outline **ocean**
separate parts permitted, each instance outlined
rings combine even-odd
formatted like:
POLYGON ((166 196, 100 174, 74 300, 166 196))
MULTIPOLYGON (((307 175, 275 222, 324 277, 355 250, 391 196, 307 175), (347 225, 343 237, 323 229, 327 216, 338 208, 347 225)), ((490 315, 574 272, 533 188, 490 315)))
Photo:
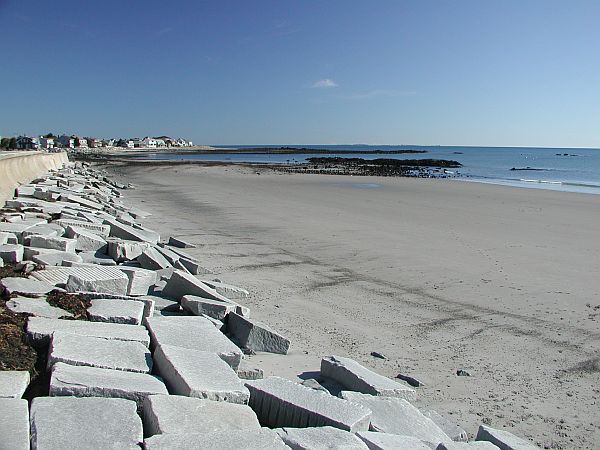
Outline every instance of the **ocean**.
MULTIPOLYGON (((463 167, 449 170, 449 175, 454 178, 468 181, 515 186, 517 187, 600 194, 600 149, 550 148, 512 147, 486 147, 379 145, 293 145, 287 144, 286 147, 329 150, 337 152, 352 151, 352 153, 337 153, 333 156, 346 157, 357 157, 367 159, 383 158, 394 159, 419 159, 424 158, 457 160, 463 167), (428 153, 416 154, 372 154, 373 150, 422 150, 428 153)), ((142 159, 163 160, 191 160, 262 163, 277 164, 306 162, 307 158, 328 156, 320 153, 264 154, 240 153, 236 154, 220 153, 216 150, 211 154, 154 153, 143 156, 142 159)), ((222 149, 239 148, 278 148, 282 145, 261 145, 245 146, 214 146, 222 149)))

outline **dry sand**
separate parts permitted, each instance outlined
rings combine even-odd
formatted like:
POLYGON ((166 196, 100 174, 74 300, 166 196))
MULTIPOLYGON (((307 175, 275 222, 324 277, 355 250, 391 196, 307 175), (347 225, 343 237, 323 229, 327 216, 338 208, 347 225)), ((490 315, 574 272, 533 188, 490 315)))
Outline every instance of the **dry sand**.
POLYGON ((391 378, 401 373, 420 377, 427 385, 418 389, 418 408, 432 408, 449 417, 473 435, 482 421, 552 448, 600 448, 600 238, 600 196, 514 188, 446 180, 291 175, 237 166, 149 166, 114 167, 119 179, 137 184, 138 190, 126 191, 127 202, 155 213, 143 222, 166 235, 179 236, 200 245, 191 251, 222 280, 248 289, 253 294, 246 302, 254 316, 291 338, 293 349, 288 356, 259 354, 250 358, 267 373, 294 378, 304 372, 318 371, 321 355, 349 356, 391 378), (456 377, 457 368, 469 371, 471 377, 456 377), (387 361, 371 357, 372 350, 385 354, 387 361))

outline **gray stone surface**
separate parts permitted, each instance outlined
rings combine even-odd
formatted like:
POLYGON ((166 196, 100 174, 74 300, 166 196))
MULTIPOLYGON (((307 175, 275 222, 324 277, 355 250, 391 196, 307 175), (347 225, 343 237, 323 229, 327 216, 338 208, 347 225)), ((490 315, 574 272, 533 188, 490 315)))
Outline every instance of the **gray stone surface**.
POLYGON ((401 435, 377 432, 361 431, 355 435, 364 442, 370 450, 390 450, 394 449, 409 450, 430 450, 431 447, 419 439, 412 436, 401 435))
POLYGON ((26 230, 22 232, 22 237, 25 238, 29 236, 38 235, 49 237, 62 237, 65 231, 64 228, 57 224, 43 224, 41 225, 37 225, 26 230))
POLYGON ((434 450, 498 450, 498 447, 490 442, 482 441, 475 441, 471 442, 464 442, 444 443, 440 443, 434 450))
POLYGON ((194 275, 200 275, 200 274, 204 275, 213 273, 213 271, 203 266, 198 262, 185 258, 181 257, 178 261, 178 267, 182 267, 188 272, 194 275))
POLYGON ((19 244, 2 244, 0 247, 0 258, 7 263, 17 263, 23 260, 24 253, 24 249, 23 245, 19 244))
POLYGON ((0 398, 13 398, 18 399, 22 397, 30 382, 30 376, 28 371, 0 371, 0 398))
POLYGON ((160 378, 148 374, 107 369, 85 366, 75 366, 63 363, 58 361, 53 367, 50 381, 49 396, 97 397, 122 398, 135 401, 140 407, 145 397, 155 394, 168 394, 166 387, 160 378))
POLYGON ((136 404, 132 401, 121 399, 97 398, 54 397, 39 397, 32 400, 31 411, 31 450, 93 449, 134 449, 139 450, 139 444, 143 439, 142 423, 136 412, 136 404))
POLYGON ((258 430, 231 430, 208 433, 170 434, 156 435, 146 439, 144 443, 145 450, 161 450, 194 449, 226 450, 239 449, 266 450, 289 449, 277 434, 271 430, 266 428, 262 428, 258 430))
POLYGON ((193 244, 185 241, 181 239, 177 238, 170 236, 172 237, 169 237, 168 245, 175 247, 182 248, 194 248, 197 246, 193 244))
POLYGON ((110 226, 102 224, 90 222, 82 220, 78 220, 62 219, 63 218, 53 221, 65 228, 69 226, 75 227, 79 229, 84 229, 92 232, 104 238, 108 237, 110 232, 110 226))
POLYGON ((66 230, 66 237, 76 240, 76 251, 96 251, 105 250, 107 246, 107 241, 102 237, 94 233, 83 228, 68 226, 66 230))
POLYGON ((41 266, 61 266, 67 261, 72 262, 79 263, 83 262, 82 258, 76 254, 67 252, 59 251, 55 251, 36 255, 31 258, 32 261, 37 263, 41 266))
POLYGON ((186 295, 181 298, 181 305, 184 309, 197 316, 206 315, 219 320, 223 320, 229 313, 235 310, 236 305, 231 303, 215 300, 205 298, 192 295, 186 295))
POLYGON ((154 306, 155 310, 160 311, 180 311, 181 307, 179 303, 173 300, 166 298, 153 295, 146 295, 139 298, 144 299, 150 299, 154 301, 154 306))
POLYGON ((29 414, 28 403, 26 400, 14 398, 0 398, 0 449, 5 450, 29 450, 29 414))
POLYGON ((62 331, 83 336, 89 336, 115 340, 140 342, 148 348, 150 340, 147 330, 143 326, 115 324, 98 322, 78 321, 58 319, 52 319, 37 317, 29 317, 27 324, 27 334, 34 343, 41 345, 45 345, 49 343, 51 335, 57 331, 62 331))
POLYGON ((445 432, 453 441, 458 442, 464 442, 468 441, 468 435, 466 431, 447 418, 441 415, 433 410, 423 411, 424 415, 429 418, 445 432))
POLYGON ((74 315, 69 312, 60 308, 52 306, 43 298, 15 297, 6 301, 6 307, 16 313, 26 313, 35 316, 40 317, 53 318, 57 319, 66 316, 71 317, 74 315))
POLYGON ((7 277, 0 280, 0 284, 4 290, 8 295, 17 294, 33 297, 40 297, 52 291, 56 287, 51 284, 33 279, 18 277, 7 277))
POLYGON ((163 291, 164 295, 180 300, 185 295, 193 295, 205 298, 227 302, 230 300, 208 286, 192 275, 176 270, 169 279, 163 291))
POLYGON ((255 380, 264 378, 264 373, 262 369, 251 365, 247 360, 242 359, 242 360, 237 370, 237 374, 240 379, 249 380, 255 380))
POLYGON ((292 428, 279 428, 274 430, 282 439, 287 446, 294 450, 364 450, 368 449, 364 442, 354 434, 334 427, 324 426, 326 427, 292 428))
POLYGON ((42 248, 56 249, 57 250, 73 253, 75 253, 76 249, 76 240, 72 239, 65 238, 59 237, 48 237, 35 235, 30 237, 30 246, 42 248))
POLYGON ((68 278, 65 289, 69 292, 87 291, 98 292, 103 292, 121 295, 126 295, 129 283, 129 279, 123 272, 116 268, 104 266, 87 267, 71 268, 72 269, 79 269, 76 273, 72 273, 68 278))
POLYGON ((321 359, 321 375, 334 380, 349 390, 377 396, 383 396, 403 398, 412 401, 416 399, 416 393, 413 388, 403 385, 395 381, 374 372, 355 361, 349 358, 334 356, 328 356, 321 359))
POLYGON ((60 200, 63 201, 76 203, 87 208, 97 210, 101 210, 103 209, 102 205, 94 201, 88 199, 82 196, 71 194, 67 194, 65 195, 61 195, 60 200))
POLYGON ((337 398, 323 392, 312 389, 279 377, 269 377, 261 380, 245 381, 246 385, 250 391, 250 405, 257 415, 262 424, 271 427, 300 427, 331 426, 352 432, 368 430, 372 412, 366 407, 337 398))
POLYGON ((140 296, 147 295, 150 289, 158 280, 158 276, 155 271, 134 267, 119 266, 119 269, 125 273, 129 280, 129 283, 127 289, 127 295, 136 296, 140 296))
POLYGON ((155 317, 147 318, 145 322, 152 340, 153 347, 165 344, 185 348, 215 353, 235 370, 239 367, 242 356, 241 350, 216 328, 211 322, 204 318, 192 316, 186 317, 155 317))
POLYGON ((173 266, 156 248, 150 247, 145 250, 138 256, 137 260, 141 266, 143 268, 151 270, 159 270, 167 268, 173 266))
POLYGON ((180 258, 180 256, 176 253, 172 251, 167 247, 155 246, 154 249, 164 256, 171 265, 175 265, 175 264, 180 258))
POLYGON ((139 257, 145 250, 149 248, 150 244, 146 242, 135 241, 115 239, 108 239, 107 253, 112 259, 118 262, 121 262, 133 260, 139 257))
POLYGON ((209 280, 205 280, 201 280, 220 294, 230 299, 244 299, 249 297, 250 293, 246 290, 236 286, 224 283, 219 281, 209 280))
POLYGON ((375 396, 371 395, 348 391, 342 391, 341 397, 356 404, 360 404, 368 408, 372 411, 370 430, 386 433, 411 436, 436 445, 442 442, 447 442, 451 443, 452 441, 432 420, 424 416, 419 410, 404 399, 399 398, 375 396))
POLYGON ((287 354, 290 346, 290 341, 264 324, 241 316, 231 311, 228 317, 228 330, 242 347, 250 349, 254 351, 259 351, 282 354, 287 354))
POLYGON ((100 265, 113 266, 117 264, 110 256, 103 254, 99 252, 95 252, 89 251, 91 252, 82 252, 78 254, 83 260, 83 262, 87 263, 91 263, 100 265))
POLYGON ((261 428, 255 413, 249 406, 224 402, 218 402, 204 399, 174 395, 153 395, 147 397, 143 404, 143 417, 144 427, 147 435, 164 434, 208 433, 217 431, 236 430, 256 430, 261 428))
POLYGON ((84 366, 143 373, 151 373, 153 363, 151 354, 147 347, 140 342, 124 341, 77 335, 58 331, 53 333, 48 352, 48 368, 59 362, 77 366, 84 366))
POLYGON ((156 244, 160 238, 158 234, 153 232, 151 233, 146 230, 140 230, 128 225, 121 223, 116 220, 106 218, 104 222, 105 225, 110 225, 110 237, 116 237, 127 240, 141 241, 156 244))
POLYGON ((495 429, 484 425, 480 425, 476 438, 476 441, 487 441, 492 443, 502 450, 539 450, 539 447, 536 446, 528 441, 517 436, 507 431, 495 429))
POLYGON ((94 322, 107 322, 121 324, 128 324, 139 325, 142 323, 144 308, 144 303, 139 301, 101 298, 103 299, 95 299, 91 301, 91 306, 88 310, 90 320, 94 322))
POLYGON ((249 391, 242 383, 233 369, 215 353, 201 351, 161 344, 154 350, 154 360, 156 370, 165 381, 170 393, 192 397, 203 398, 210 400, 242 404, 246 404, 249 399, 249 391))

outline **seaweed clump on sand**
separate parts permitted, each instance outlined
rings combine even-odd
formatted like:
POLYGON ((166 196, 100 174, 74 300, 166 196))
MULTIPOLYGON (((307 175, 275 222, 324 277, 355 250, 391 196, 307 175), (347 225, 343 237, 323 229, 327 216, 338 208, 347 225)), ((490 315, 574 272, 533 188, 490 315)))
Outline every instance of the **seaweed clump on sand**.
POLYGON ((447 177, 447 172, 443 169, 450 168, 458 168, 463 166, 459 161, 438 159, 391 159, 381 158, 369 160, 361 158, 323 157, 308 158, 308 163, 292 166, 286 166, 282 169, 288 172, 345 175, 385 176, 408 177, 447 177))

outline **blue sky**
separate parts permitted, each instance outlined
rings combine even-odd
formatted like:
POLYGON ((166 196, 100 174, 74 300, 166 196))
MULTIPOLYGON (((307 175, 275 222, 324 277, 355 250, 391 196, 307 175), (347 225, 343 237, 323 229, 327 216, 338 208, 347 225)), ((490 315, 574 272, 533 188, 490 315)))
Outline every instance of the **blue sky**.
POLYGON ((0 21, 2 25, 0 79, 0 135, 54 131, 102 137, 158 135, 184 136, 203 144, 339 144, 343 143, 584 147, 600 147, 600 1, 566 0, 381 1, 239 0, 189 1, 119 0, 89 1, 0 0, 0 21))

